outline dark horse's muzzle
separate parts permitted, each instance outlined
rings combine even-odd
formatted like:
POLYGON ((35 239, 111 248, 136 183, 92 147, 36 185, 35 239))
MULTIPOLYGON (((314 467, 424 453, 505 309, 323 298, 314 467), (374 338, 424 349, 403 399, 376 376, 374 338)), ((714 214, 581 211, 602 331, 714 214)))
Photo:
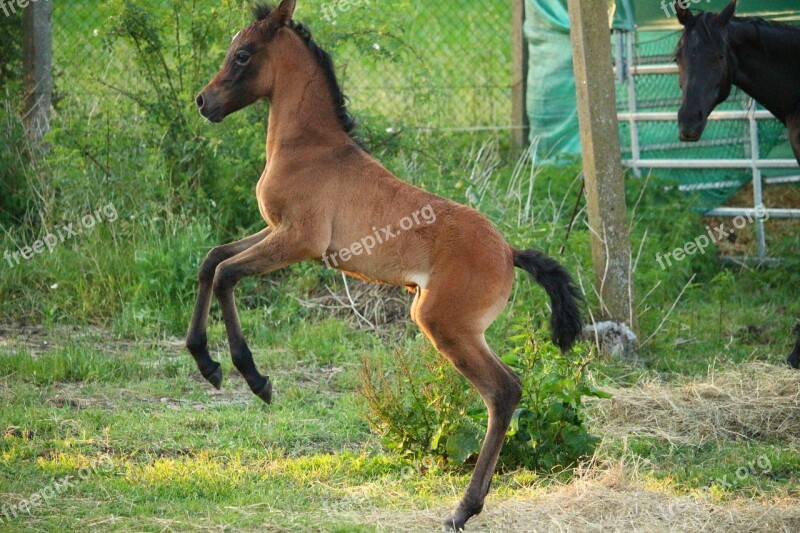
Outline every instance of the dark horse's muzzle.
POLYGON ((680 140, 684 142, 696 142, 700 140, 708 122, 707 116, 701 111, 688 111, 682 107, 678 114, 679 131, 680 135, 680 140))

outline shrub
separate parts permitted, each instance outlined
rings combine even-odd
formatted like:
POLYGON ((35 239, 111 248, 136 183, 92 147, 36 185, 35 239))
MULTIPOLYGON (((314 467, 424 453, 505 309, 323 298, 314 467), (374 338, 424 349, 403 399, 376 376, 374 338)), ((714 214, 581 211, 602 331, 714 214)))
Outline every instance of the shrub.
MULTIPOLYGON (((387 371, 375 363, 364 360, 361 373, 369 423, 382 435, 388 448, 417 457, 428 455, 454 466, 465 464, 476 458, 485 435, 487 416, 485 407, 468 382, 457 374, 443 358, 429 359, 420 364, 403 353, 397 353, 395 368, 387 371)), ((550 342, 537 340, 545 332, 531 334, 530 321, 513 326, 518 333, 509 339, 515 346, 510 354, 501 358, 517 372, 523 383, 523 397, 513 417, 501 458, 502 467, 508 469, 522 467, 545 472, 572 467, 582 458, 592 453, 598 439, 588 433, 583 423, 583 398, 609 396, 591 385, 585 370, 594 356, 587 344, 581 344, 564 354, 550 342)))
POLYGON ((0 17, 0 88, 5 88, 8 81, 18 79, 21 71, 22 61, 22 10, 18 10, 7 16, 0 17))

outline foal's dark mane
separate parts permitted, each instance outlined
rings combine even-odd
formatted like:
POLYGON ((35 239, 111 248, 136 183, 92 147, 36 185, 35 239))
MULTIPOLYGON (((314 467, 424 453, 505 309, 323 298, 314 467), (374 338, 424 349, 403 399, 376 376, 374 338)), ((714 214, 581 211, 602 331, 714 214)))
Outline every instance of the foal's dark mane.
MULTIPOLYGON (((332 57, 314 41, 310 31, 303 25, 291 20, 287 26, 294 31, 307 46, 323 71, 329 87, 333 101, 337 118, 344 131, 356 142, 361 145, 355 134, 356 126, 356 120, 347 108, 345 95, 343 93, 335 72, 332 57)), ((257 21, 263 21, 268 17, 274 8, 264 3, 257 3, 253 8, 253 15, 257 21)))

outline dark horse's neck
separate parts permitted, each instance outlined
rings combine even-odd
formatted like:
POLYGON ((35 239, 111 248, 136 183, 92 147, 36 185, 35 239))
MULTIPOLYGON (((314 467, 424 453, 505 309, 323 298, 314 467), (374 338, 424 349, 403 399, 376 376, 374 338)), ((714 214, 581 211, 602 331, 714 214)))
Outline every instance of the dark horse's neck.
POLYGON ((800 29, 785 25, 748 18, 734 18, 728 27, 732 54, 735 60, 732 82, 766 108, 784 123, 789 115, 800 112, 800 29))

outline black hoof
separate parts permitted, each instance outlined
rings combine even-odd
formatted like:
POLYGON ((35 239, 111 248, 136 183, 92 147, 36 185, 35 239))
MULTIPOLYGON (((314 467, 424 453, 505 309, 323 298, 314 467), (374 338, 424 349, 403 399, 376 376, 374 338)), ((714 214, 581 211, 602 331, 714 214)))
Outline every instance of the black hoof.
POLYGON ((456 518, 451 517, 444 521, 442 531, 445 533, 452 533, 462 531, 464 531, 464 527, 465 521, 460 521, 456 518))
POLYGON ((255 392, 256 396, 262 399, 266 404, 271 404, 272 398, 272 388, 271 383, 268 376, 263 386, 259 390, 255 392))
POLYGON ((442 530, 449 533, 463 531, 466 523, 475 513, 470 513, 463 511, 465 510, 458 509, 449 517, 444 521, 442 530))
POLYGON ((203 376, 218 390, 220 390, 223 379, 223 372, 220 365, 217 362, 216 369, 209 374, 203 376))
POLYGON ((443 532, 458 532, 464 530, 466 522, 472 517, 480 513, 483 508, 483 504, 477 505, 464 504, 462 501, 454 512, 443 522, 443 532))

